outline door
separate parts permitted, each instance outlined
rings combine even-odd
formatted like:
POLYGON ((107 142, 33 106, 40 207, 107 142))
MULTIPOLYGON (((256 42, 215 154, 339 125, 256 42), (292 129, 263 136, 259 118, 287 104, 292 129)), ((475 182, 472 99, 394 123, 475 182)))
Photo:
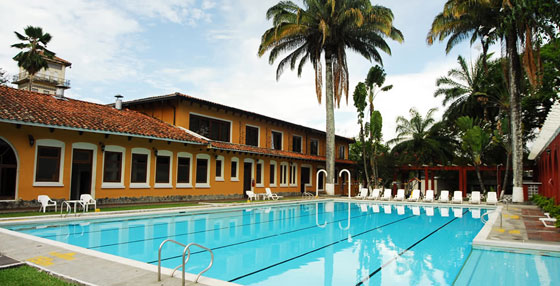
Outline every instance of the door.
POLYGON ((305 190, 306 184, 308 184, 311 182, 310 177, 310 168, 308 167, 301 167, 301 173, 300 192, 303 193, 307 190, 305 190))
POLYGON ((247 195, 245 192, 246 191, 250 191, 252 186, 252 163, 250 162, 244 162, 244 167, 243 190, 243 195, 246 199, 247 195))
POLYGON ((8 143, 0 139, 0 200, 14 200, 15 198, 16 185, 17 169, 17 161, 16 156, 14 151, 8 143))
POLYGON ((71 180, 71 199, 75 200, 79 199, 80 195, 85 194, 91 194, 92 172, 92 159, 93 151, 84 149, 73 149, 72 171, 71 180))

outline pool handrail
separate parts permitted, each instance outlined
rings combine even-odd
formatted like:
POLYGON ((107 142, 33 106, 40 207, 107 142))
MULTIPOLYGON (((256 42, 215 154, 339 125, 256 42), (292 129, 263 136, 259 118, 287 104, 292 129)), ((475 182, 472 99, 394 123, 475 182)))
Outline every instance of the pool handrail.
POLYGON ((209 265, 203 270, 198 274, 194 282, 197 283, 200 276, 211 268, 213 264, 214 256, 212 250, 199 244, 195 243, 190 243, 187 245, 181 243, 171 239, 167 239, 160 244, 158 251, 158 281, 161 281, 161 252, 162 248, 167 242, 171 242, 184 247, 182 255, 182 264, 173 269, 171 276, 172 277, 178 268, 182 267, 182 285, 185 286, 185 264, 189 261, 191 254, 190 247, 194 245, 207 251, 211 253, 211 260, 209 265), (185 260, 185 253, 187 256, 185 260))

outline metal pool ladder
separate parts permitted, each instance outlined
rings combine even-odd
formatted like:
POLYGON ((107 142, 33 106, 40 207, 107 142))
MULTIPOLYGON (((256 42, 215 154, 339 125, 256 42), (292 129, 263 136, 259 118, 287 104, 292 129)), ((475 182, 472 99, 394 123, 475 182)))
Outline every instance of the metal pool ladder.
MULTIPOLYGON (((489 216, 491 213, 495 213, 497 211, 489 211, 485 213, 481 216, 481 219, 480 217, 482 223, 484 224, 488 221, 489 217, 489 216), (485 220, 485 216, 487 217, 485 220)), ((502 227, 503 223, 502 216, 500 212, 500 227, 502 227)))
POLYGON ((213 264, 214 256, 212 250, 199 244, 195 243, 190 243, 187 245, 181 243, 171 239, 166 239, 168 240, 163 241, 159 247, 158 254, 158 281, 161 281, 161 251, 163 247, 167 242, 171 242, 184 247, 182 255, 182 264, 173 269, 171 276, 172 277, 175 272, 178 268, 182 267, 182 285, 185 286, 185 264, 189 261, 191 254, 190 247, 194 245, 207 251, 211 254, 211 260, 209 265, 202 271, 198 274, 194 282, 197 283, 197 282, 201 275, 207 271, 211 268, 213 264), (186 252, 187 253, 186 260, 185 257, 186 252))

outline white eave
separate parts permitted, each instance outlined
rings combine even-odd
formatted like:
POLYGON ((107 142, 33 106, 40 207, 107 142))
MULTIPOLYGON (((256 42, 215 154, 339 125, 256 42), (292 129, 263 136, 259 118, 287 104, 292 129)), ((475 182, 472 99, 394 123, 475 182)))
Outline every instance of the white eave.
POLYGON ((533 160, 539 156, 545 149, 560 133, 560 102, 557 101, 551 108, 543 125, 540 132, 531 149, 528 159, 533 160))

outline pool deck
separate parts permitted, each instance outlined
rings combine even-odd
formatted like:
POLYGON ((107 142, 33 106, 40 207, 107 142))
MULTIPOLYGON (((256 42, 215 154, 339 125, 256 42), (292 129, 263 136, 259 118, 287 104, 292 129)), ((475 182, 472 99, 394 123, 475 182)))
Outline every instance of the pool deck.
MULTIPOLYGON (((81 285, 177 285, 181 285, 180 273, 176 273, 174 278, 169 276, 171 270, 162 268, 162 281, 157 282, 157 266, 94 251, 0 228, 0 256, 8 257, 28 264, 66 280, 81 285)), ((473 243, 473 247, 482 246, 529 249, 535 249, 542 252, 560 252, 560 228, 545 228, 537 218, 544 217, 538 207, 526 205, 498 205, 497 211, 501 211, 501 216, 493 215, 473 243)), ((213 286, 238 285, 201 276, 200 283, 189 282, 194 280, 194 275, 187 274, 186 285, 213 286)), ((440 206, 451 206, 447 204, 402 202, 407 204, 430 205, 435 207, 440 206)), ((27 218, 10 218, 11 222, 27 220, 38 220, 37 216, 27 218)), ((382 203, 391 203, 400 204, 401 202, 383 202, 351 199, 355 202, 382 203)), ((464 208, 475 207, 483 207, 487 205, 475 205, 464 204, 452 206, 464 208)), ((185 210, 198 210, 209 208, 186 207, 185 210)), ((295 202, 291 200, 274 202, 273 204, 295 202)), ((42 220, 60 219, 60 215, 51 217, 42 220)), ((239 206, 239 204, 223 204, 224 207, 231 206, 239 206)), ((334 199, 338 201, 350 201, 339 197, 334 199)), ((92 214, 91 216, 99 217, 104 216, 92 214)), ((129 216, 133 212, 127 212, 129 216)))

